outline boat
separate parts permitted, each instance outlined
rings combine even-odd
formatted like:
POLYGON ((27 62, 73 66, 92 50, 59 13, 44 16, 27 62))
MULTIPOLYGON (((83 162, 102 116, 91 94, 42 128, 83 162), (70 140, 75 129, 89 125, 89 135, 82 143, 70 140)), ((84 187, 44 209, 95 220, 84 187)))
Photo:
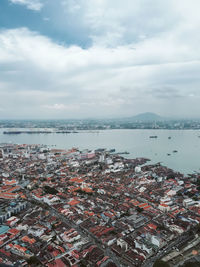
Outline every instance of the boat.
POLYGON ((62 131, 56 131, 57 134, 64 133, 70 133, 72 132, 65 130, 67 131, 63 130, 60 130, 62 131))
POLYGON ((19 131, 4 131, 3 134, 21 134, 23 132, 19 131))
POLYGON ((52 131, 44 130, 26 130, 14 131, 10 130, 12 131, 4 131, 3 134, 48 134, 53 133, 52 131))
POLYGON ((155 138, 159 137, 155 135, 153 136, 149 136, 149 138, 155 138))
POLYGON ((119 152, 115 154, 120 154, 118 155, 123 154, 130 154, 130 153, 126 151, 124 152, 119 152))
POLYGON ((104 148, 99 148, 94 151, 98 152, 105 152, 106 149, 104 148))

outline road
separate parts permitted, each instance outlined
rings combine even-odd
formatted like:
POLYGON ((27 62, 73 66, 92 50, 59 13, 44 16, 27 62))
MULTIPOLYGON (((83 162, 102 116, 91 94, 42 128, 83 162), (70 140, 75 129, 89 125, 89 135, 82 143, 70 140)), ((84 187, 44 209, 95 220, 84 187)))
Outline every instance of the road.
MULTIPOLYGON (((83 238, 87 238, 90 242, 94 243, 97 247, 103 251, 104 251, 105 256, 106 256, 110 257, 115 264, 119 267, 126 267, 126 266, 120 263, 120 258, 119 258, 113 253, 109 247, 106 248, 106 249, 102 247, 101 243, 99 242, 97 238, 96 238, 88 231, 87 230, 87 235, 84 231, 80 226, 76 224, 72 221, 67 218, 62 214, 58 212, 55 208, 47 204, 46 205, 52 216, 53 215, 60 219, 60 220, 76 230, 83 238)), ((33 201, 39 205, 41 206, 41 204, 44 205, 44 202, 31 198, 28 191, 26 191, 27 200, 31 202, 33 201)))
MULTIPOLYGON (((114 253, 113 252, 109 247, 102 246, 102 245, 98 239, 90 232, 86 229, 83 230, 80 226, 76 224, 65 216, 57 211, 55 208, 47 204, 45 204, 50 213, 60 219, 60 220, 76 230, 82 237, 87 238, 90 242, 94 243, 97 247, 103 251, 104 251, 105 256, 106 256, 110 257, 115 264, 119 267, 125 267, 129 266, 124 263, 122 263, 123 260, 114 253)), ((157 254, 152 256, 145 261, 142 265, 142 267, 152 267, 154 262, 158 259, 162 258, 163 256, 168 254, 172 249, 178 245, 180 241, 181 241, 186 237, 188 233, 186 231, 185 233, 178 237, 174 240, 169 242, 171 243, 165 248, 162 248, 157 254)), ((28 201, 38 203, 41 207, 41 204, 44 205, 44 202, 35 199, 30 196, 30 192, 26 190, 27 199, 28 201)))

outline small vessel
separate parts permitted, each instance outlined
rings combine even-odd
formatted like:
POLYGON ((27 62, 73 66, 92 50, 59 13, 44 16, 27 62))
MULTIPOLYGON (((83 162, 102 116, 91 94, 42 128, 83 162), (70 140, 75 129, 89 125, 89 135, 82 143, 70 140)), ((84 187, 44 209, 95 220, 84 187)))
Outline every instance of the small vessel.
POLYGON ((155 135, 153 136, 149 136, 149 138, 155 138, 159 137, 155 135))
POLYGON ((23 132, 19 131, 4 131, 3 134, 21 134, 23 132))
POLYGON ((171 139, 171 136, 169 136, 168 139, 171 139))
POLYGON ((173 153, 177 153, 178 151, 177 150, 173 150, 173 153))
POLYGON ((167 152, 167 156, 170 156, 172 154, 168 153, 167 152))
POLYGON ((120 155, 121 154, 130 154, 130 152, 124 151, 125 152, 120 152, 116 153, 120 155))

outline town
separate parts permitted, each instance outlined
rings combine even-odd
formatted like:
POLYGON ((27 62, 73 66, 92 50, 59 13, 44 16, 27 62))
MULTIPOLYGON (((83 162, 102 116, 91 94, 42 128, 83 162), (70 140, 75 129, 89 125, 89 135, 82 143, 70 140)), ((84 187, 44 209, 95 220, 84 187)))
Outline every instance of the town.
POLYGON ((87 150, 81 151, 76 147, 69 150, 53 148, 44 145, 12 144, 0 144, 0 263, 12 266, 33 266, 62 267, 66 266, 79 267, 89 266, 96 267, 152 266, 156 262, 166 263, 170 266, 183 266, 188 262, 200 262, 200 174, 197 173, 185 176, 159 164, 152 164, 147 158, 126 159, 112 150, 108 151, 102 148, 91 151, 87 150))
POLYGON ((107 119, 83 119, 49 120, 0 120, 0 128, 4 129, 4 134, 34 133, 75 133, 82 130, 88 131, 95 130, 101 130, 124 129, 157 129, 180 130, 189 130, 187 129, 200 130, 200 119, 168 119, 162 118, 152 117, 145 121, 145 115, 143 119, 135 118, 107 119))

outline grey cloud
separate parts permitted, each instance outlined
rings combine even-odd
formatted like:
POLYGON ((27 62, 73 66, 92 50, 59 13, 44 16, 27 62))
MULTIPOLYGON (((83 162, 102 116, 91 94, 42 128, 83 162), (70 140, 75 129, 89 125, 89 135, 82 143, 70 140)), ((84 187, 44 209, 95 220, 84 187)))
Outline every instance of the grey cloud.
POLYGON ((81 0, 77 1, 73 0, 64 0, 50 1, 46 1, 45 6, 42 12, 45 17, 49 17, 53 22, 55 27, 58 31, 67 34, 66 42, 71 43, 71 39, 84 47, 92 46, 93 44, 102 45, 109 47, 114 47, 118 45, 124 45, 141 42, 145 38, 149 39, 157 36, 161 33, 172 30, 179 21, 181 16, 176 8, 174 8, 174 1, 170 0, 166 2, 158 0, 127 0, 123 2, 120 0, 104 0, 100 1, 88 0, 81 0))
POLYGON ((42 1, 38 0, 9 0, 11 3, 16 4, 23 5, 27 7, 27 9, 29 9, 35 11, 40 11, 42 9, 43 5, 42 1))
MULTIPOLYGON (((170 115, 174 112, 185 113, 184 108, 186 104, 192 107, 187 113, 200 112, 200 107, 196 100, 199 95, 200 47, 197 41, 200 24, 199 16, 196 11, 199 2, 195 2, 196 6, 187 6, 191 16, 184 12, 183 8, 187 1, 168 1, 164 3, 160 1, 128 0, 129 5, 125 5, 120 1, 104 1, 82 0, 80 1, 63 1, 70 5, 62 7, 65 13, 58 19, 60 7, 54 11, 58 13, 55 22, 56 27, 71 27, 71 31, 77 30, 76 35, 83 29, 86 37, 92 40, 88 48, 82 48, 81 46, 60 44, 38 33, 25 28, 0 31, 0 104, 2 118, 15 116, 44 117, 49 118, 53 117, 62 118, 70 117, 110 115, 121 116, 127 116, 149 110, 165 115, 170 115), (74 26, 71 19, 79 17, 74 26), (174 110, 168 108, 172 101, 174 110), (66 15, 70 14, 66 23, 66 15), (77 27, 83 22, 82 28, 77 27), (108 38, 105 43, 104 38, 108 38)), ((46 9, 56 5, 54 1, 54 4, 47 4, 42 11, 45 16, 46 9)))
POLYGON ((184 97, 184 96, 178 89, 170 87, 163 86, 162 88, 154 88, 150 90, 152 91, 148 91, 148 93, 157 98, 165 99, 169 99, 180 98, 184 97))

